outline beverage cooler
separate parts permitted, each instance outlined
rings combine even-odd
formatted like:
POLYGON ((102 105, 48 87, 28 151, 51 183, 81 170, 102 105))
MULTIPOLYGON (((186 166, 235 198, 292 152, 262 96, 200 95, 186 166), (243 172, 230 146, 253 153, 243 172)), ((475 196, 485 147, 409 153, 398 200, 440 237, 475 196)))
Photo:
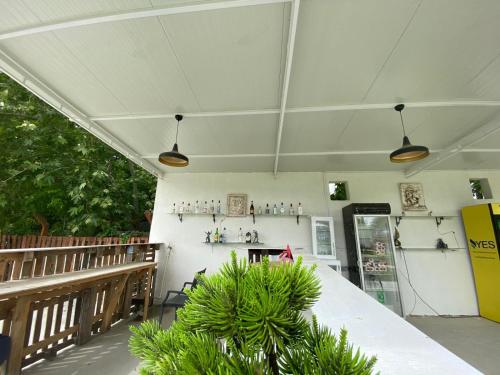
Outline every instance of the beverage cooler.
POLYGON ((359 287, 372 297, 399 315, 403 316, 401 300, 397 276, 392 232, 390 218, 390 204, 352 204, 343 208, 343 216, 349 274, 350 281, 359 287))

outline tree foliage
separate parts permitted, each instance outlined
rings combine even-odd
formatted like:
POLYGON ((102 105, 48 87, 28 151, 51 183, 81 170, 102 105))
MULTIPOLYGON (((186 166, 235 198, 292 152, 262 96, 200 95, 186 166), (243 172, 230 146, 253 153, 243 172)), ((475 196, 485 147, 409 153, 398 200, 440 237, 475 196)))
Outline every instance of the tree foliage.
POLYGON ((320 296, 319 281, 314 274, 314 267, 309 268, 303 267, 300 257, 294 265, 289 263, 271 266, 266 256, 262 264, 249 266, 244 259, 238 262, 233 251, 231 263, 225 264, 218 273, 210 276, 201 276, 200 283, 194 290, 188 291, 189 301, 178 313, 178 320, 167 330, 163 330, 156 321, 148 321, 137 327, 131 327, 130 351, 142 361, 142 375, 193 374, 297 374, 368 375, 372 373, 376 357, 367 358, 348 344, 346 331, 342 330, 338 338, 327 328, 319 326, 315 316, 310 323, 303 316, 302 312, 310 308, 320 296))
POLYGON ((39 231, 39 220, 47 220, 51 234, 98 235, 116 235, 122 232, 148 230, 144 223, 144 211, 152 208, 156 183, 155 178, 106 145, 0 72, 0 231, 11 234, 31 234, 39 231))

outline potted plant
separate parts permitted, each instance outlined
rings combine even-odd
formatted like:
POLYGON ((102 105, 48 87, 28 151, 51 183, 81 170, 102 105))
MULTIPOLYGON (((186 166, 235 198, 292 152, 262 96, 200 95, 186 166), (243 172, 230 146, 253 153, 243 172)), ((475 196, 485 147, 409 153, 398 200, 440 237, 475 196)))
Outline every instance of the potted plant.
POLYGON ((309 323, 302 314, 318 300, 320 293, 320 283, 314 273, 315 267, 304 267, 300 257, 296 262, 270 266, 267 256, 261 264, 248 265, 244 259, 238 262, 234 251, 231 262, 223 265, 218 273, 201 277, 199 286, 193 290, 186 290, 190 300, 178 313, 178 318, 168 330, 161 329, 157 321, 152 320, 130 328, 133 334, 129 343, 131 352, 141 360, 141 374, 354 374, 364 375, 372 373, 376 359, 366 357, 347 343, 345 329, 336 338, 327 327, 320 327, 315 316, 309 323))

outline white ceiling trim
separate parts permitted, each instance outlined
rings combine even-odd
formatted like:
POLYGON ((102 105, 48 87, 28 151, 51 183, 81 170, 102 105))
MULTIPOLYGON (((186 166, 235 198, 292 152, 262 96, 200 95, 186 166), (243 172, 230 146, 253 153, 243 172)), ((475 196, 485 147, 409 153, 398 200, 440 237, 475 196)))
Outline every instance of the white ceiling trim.
MULTIPOLYGON (((316 156, 350 155, 388 155, 394 150, 344 150, 340 151, 307 152, 291 153, 280 153, 280 156, 291 157, 316 156)), ((262 153, 258 154, 210 154, 188 155, 189 158, 196 159, 225 158, 251 158, 270 157, 274 157, 275 153, 262 153)), ((159 155, 142 155, 141 158, 146 159, 157 159, 159 155)), ((440 148, 435 150, 431 150, 431 152, 441 152, 440 148)), ((463 152, 475 152, 473 151, 463 150, 463 152)), ((500 152, 500 149, 496 151, 500 152)))
POLYGON ((232 1, 226 1, 179 6, 137 10, 126 12, 121 12, 91 17, 85 17, 77 19, 67 20, 32 27, 28 27, 0 34, 0 40, 4 40, 48 32, 91 25, 113 22, 144 18, 199 12, 244 7, 289 2, 293 0, 234 0, 232 1))
POLYGON ((295 41, 296 31, 297 29, 300 0, 294 0, 291 7, 289 30, 289 34, 285 64, 285 70, 283 80, 281 100, 280 111, 275 152, 274 168, 273 172, 276 177, 278 166, 279 154, 282 135, 283 126, 289 86, 295 41))
MULTIPOLYGON (((301 107, 285 109, 284 113, 330 112, 339 111, 374 110, 381 109, 393 109, 395 105, 400 103, 375 103, 371 104, 359 104, 339 105, 308 107, 301 107)), ((458 107, 500 107, 500 101, 460 100, 462 101, 417 102, 412 102, 404 103, 406 108, 435 108, 458 107)), ((210 118, 215 117, 238 116, 268 115, 281 113, 280 109, 264 109, 260 110, 225 111, 211 112, 205 112, 183 113, 185 118, 210 118)), ((175 113, 153 113, 149 114, 129 114, 101 116, 91 116, 90 119, 94 121, 103 121, 130 120, 174 118, 175 113)))
POLYGON ((500 130, 500 116, 496 116, 494 119, 474 129, 470 132, 445 148, 440 152, 434 155, 432 155, 428 158, 405 171, 406 177, 411 177, 444 161, 458 153, 463 151, 466 152, 476 152, 472 149, 468 147, 487 138, 500 130))
POLYGON ((70 119, 108 145, 129 159, 155 176, 161 176, 162 172, 149 162, 141 159, 138 153, 112 135, 98 124, 89 119, 86 115, 31 73, 2 51, 0 49, 0 69, 21 85, 70 119))

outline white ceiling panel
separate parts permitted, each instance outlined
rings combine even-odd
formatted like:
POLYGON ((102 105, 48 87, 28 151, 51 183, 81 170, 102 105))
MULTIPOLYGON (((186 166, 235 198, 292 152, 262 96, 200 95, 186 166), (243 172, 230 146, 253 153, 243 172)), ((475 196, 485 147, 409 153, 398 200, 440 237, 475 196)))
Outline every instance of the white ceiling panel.
MULTIPOLYGON (((471 145, 467 148, 478 149, 500 149, 500 122, 499 124, 499 131, 478 142, 471 145)), ((500 160, 499 163, 500 165, 500 160)))
MULTIPOLYGON (((269 154, 274 152, 277 115, 262 115, 258 116, 234 116, 211 118, 186 118, 180 123, 178 143, 181 151, 187 155, 255 154, 269 154)), ((134 149, 142 155, 155 155, 171 149, 175 140, 176 123, 175 119, 149 119, 147 120, 123 120, 102 122, 103 127, 126 143, 135 145, 134 149)))
POLYGON ((476 170, 499 169, 500 161, 500 153, 494 152, 481 153, 477 152, 460 152, 440 163, 433 166, 431 169, 438 170, 476 170))
POLYGON ((279 107, 280 84, 281 80, 280 75, 284 62, 282 58, 282 46, 286 46, 289 14, 289 4, 264 5, 161 17, 162 24, 178 58, 203 110, 208 111, 273 108, 279 107))
POLYGON ((288 102, 291 107, 302 106, 325 105, 360 102, 398 39, 418 3, 416 0, 382 0, 376 1, 328 0, 306 1, 301 2, 296 42, 288 102))
POLYGON ((157 161, 154 161, 154 164, 166 173, 192 173, 243 172, 268 172, 272 171, 274 159, 273 157, 259 157, 251 158, 234 157, 230 158, 191 158, 189 167, 182 168, 172 168, 161 164, 157 161))
POLYGON ((0 33, 38 25, 69 20, 86 17, 93 17, 112 13, 151 8, 151 4, 149 0, 45 0, 17 0, 13 1, 9 0, 1 0, 0 5, 2 10, 0 13, 0 33), (9 2, 8 6, 4 4, 9 2))
MULTIPOLYGON (((427 101, 458 98, 475 98, 500 99, 498 89, 488 92, 482 92, 477 82, 473 84, 474 79, 500 55, 500 43, 498 43, 500 32, 500 2, 496 0, 471 1, 467 0, 441 0, 439 1, 423 1, 415 17, 404 34, 367 97, 367 101, 371 102, 423 100, 427 101)), ((497 66, 495 76, 500 73, 497 66)))
POLYGON ((368 155, 340 155, 318 156, 280 156, 280 171, 289 172, 314 171, 362 171, 403 170, 405 166, 400 164, 394 164, 389 161, 389 155, 383 154, 372 154, 368 155))
POLYGON ((285 116, 285 120, 280 150, 285 153, 323 151, 330 151, 334 150, 339 138, 353 113, 352 111, 339 111, 337 112, 320 112, 290 113, 285 116))

